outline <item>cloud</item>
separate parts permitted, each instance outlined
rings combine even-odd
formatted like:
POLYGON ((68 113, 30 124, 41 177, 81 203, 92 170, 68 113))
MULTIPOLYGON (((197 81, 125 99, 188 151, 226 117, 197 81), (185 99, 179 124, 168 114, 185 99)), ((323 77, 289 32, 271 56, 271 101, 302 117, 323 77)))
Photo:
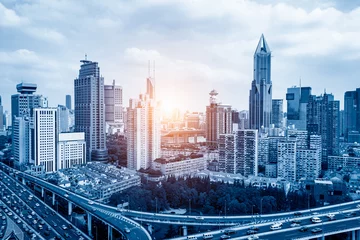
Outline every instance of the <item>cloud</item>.
POLYGON ((0 28, 1 26, 6 27, 17 27, 27 23, 27 19, 19 16, 17 14, 14 10, 6 8, 1 2, 0 4, 0 28))

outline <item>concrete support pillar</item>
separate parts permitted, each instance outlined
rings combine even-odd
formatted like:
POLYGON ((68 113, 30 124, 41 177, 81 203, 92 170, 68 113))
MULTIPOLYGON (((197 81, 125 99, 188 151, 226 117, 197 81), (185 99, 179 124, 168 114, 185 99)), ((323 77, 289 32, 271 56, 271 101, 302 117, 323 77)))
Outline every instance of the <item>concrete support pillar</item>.
POLYGON ((325 240, 325 236, 321 236, 323 237, 319 237, 318 240, 325 240))
POLYGON ((88 212, 87 215, 87 219, 88 223, 87 225, 88 231, 88 235, 91 236, 92 236, 92 214, 91 216, 88 212))
POLYGON ((52 196, 52 204, 54 207, 55 203, 55 193, 53 191, 52 196))
POLYGON ((112 234, 113 230, 112 232, 112 227, 108 225, 108 240, 112 240, 113 238, 113 232, 112 234))
POLYGON ((44 192, 45 194, 44 189, 42 186, 41 191, 41 195, 43 199, 44 197, 44 192))
POLYGON ((187 236, 187 226, 182 226, 182 236, 187 236))
POLYGON ((357 236, 356 240, 360 240, 360 230, 357 230, 356 232, 356 236, 357 236))
POLYGON ((26 185, 25 179, 23 177, 22 179, 22 184, 25 185, 26 185))
POLYGON ((70 216, 72 213, 72 202, 68 201, 68 215, 70 216))
POLYGON ((355 232, 355 230, 351 232, 351 240, 356 240, 355 235, 356 230, 355 232))

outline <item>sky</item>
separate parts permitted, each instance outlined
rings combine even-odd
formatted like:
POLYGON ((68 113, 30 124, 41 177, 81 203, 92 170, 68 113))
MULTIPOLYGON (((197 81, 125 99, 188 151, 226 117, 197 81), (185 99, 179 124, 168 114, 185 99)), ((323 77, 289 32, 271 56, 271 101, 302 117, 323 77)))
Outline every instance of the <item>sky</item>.
POLYGON ((253 79, 253 55, 261 35, 263 33, 273 54, 272 65, 273 99, 284 99, 287 88, 299 84, 312 87, 313 94, 320 95, 325 91, 334 94, 336 99, 343 101, 344 92, 360 87, 360 0, 345 1, 341 0, 281 0, 277 1, 267 0, 229 0, 225 1, 211 0, 149 0, 145 1, 129 0, 90 0, 84 1, 56 0, 0 0, 0 93, 5 111, 10 109, 11 95, 16 93, 16 84, 24 81, 38 84, 38 93, 48 97, 50 107, 65 103, 65 94, 73 94, 73 83, 78 74, 81 59, 87 54, 88 60, 98 62, 106 84, 111 84, 114 78, 117 84, 123 87, 124 107, 128 106, 128 98, 137 98, 139 94, 145 92, 149 60, 155 61, 155 74, 157 99, 162 101, 166 108, 177 107, 183 110, 204 111, 209 101, 209 92, 215 88, 219 93, 219 100, 239 110, 248 109, 249 90, 253 79))

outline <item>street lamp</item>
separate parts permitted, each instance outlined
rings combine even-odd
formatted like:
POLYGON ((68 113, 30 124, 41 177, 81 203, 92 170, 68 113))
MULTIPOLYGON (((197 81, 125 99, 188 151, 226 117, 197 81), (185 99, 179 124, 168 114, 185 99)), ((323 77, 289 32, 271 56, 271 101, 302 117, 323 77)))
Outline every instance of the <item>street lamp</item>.
POLYGON ((156 202, 156 209, 155 213, 157 213, 157 197, 155 198, 156 202))
POLYGON ((261 198, 260 207, 260 217, 262 217, 262 202, 264 197, 261 198))
POLYGON ((127 195, 128 199, 128 212, 130 210, 130 206, 129 195, 127 195))
POLYGON ((222 212, 223 211, 219 211, 219 215, 218 220, 219 230, 220 228, 220 216, 222 212))
POLYGON ((225 199, 225 218, 227 214, 227 206, 226 205, 227 201, 225 199))
POLYGON ((189 199, 189 215, 191 215, 191 199, 189 199))

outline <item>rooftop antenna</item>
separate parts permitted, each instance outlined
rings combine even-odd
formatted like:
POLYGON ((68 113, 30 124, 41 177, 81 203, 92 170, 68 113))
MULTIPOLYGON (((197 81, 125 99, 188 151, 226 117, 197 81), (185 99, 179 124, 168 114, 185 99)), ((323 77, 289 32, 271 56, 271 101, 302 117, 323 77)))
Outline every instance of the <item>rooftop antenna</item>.
POLYGON ((299 80, 300 82, 300 89, 301 87, 301 75, 299 80))
POLYGON ((85 52, 85 60, 87 60, 87 54, 85 52))
POLYGON ((155 60, 153 60, 153 77, 155 80, 155 60))
POLYGON ((148 60, 148 77, 150 77, 150 60, 148 60))

